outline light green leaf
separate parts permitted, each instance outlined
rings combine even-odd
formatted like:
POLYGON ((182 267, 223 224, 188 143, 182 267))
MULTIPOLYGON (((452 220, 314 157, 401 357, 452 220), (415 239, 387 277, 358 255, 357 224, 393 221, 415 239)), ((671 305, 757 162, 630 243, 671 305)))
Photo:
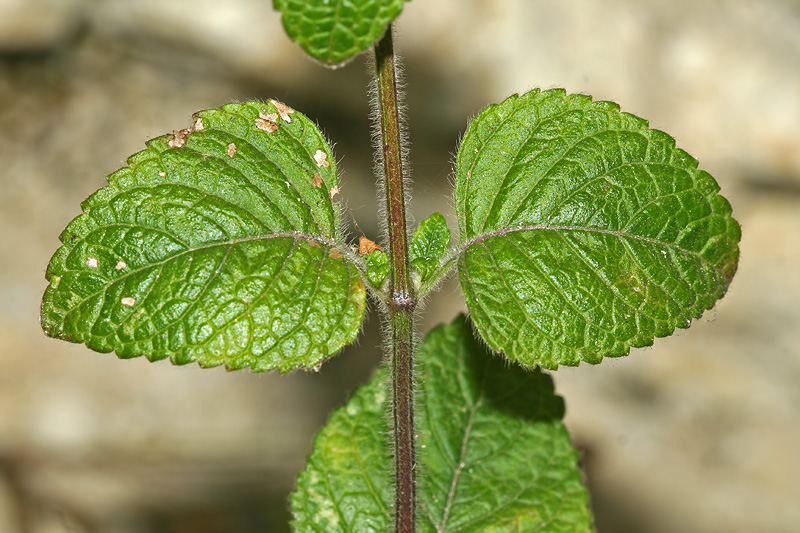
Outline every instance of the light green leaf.
POLYGON ((150 361, 169 357, 176 365, 196 361, 202 366, 224 365, 230 369, 249 367, 256 371, 314 367, 356 338, 365 310, 365 288, 356 268, 342 258, 343 242, 339 231, 340 209, 331 200, 330 189, 338 186, 335 162, 327 142, 310 119, 277 101, 232 104, 199 113, 192 127, 148 142, 146 149, 129 158, 128 165, 108 177, 109 184, 82 203, 83 213, 71 222, 60 237, 64 245, 55 253, 47 270, 48 287, 42 300, 42 327, 48 335, 86 345, 100 352, 114 351, 123 358, 145 355, 150 361))
POLYGON ((419 224, 412 237, 409 247, 409 259, 415 284, 417 288, 433 277, 439 268, 442 260, 448 250, 451 236, 444 217, 441 213, 434 213, 419 224))
POLYGON ((676 327, 685 328, 724 295, 737 267, 740 229, 715 180, 663 132, 648 128, 647 121, 619 111, 617 104, 593 101, 586 95, 568 95, 561 89, 513 96, 498 105, 490 106, 471 122, 458 153, 455 198, 461 239, 459 266, 461 282, 475 326, 489 346, 524 366, 552 368, 627 354, 630 348, 651 345, 654 338, 670 335, 676 327))
POLYGON ((407 0, 273 0, 274 9, 282 12, 282 20, 284 28, 289 37, 300 45, 310 56, 326 65, 334 67, 342 65, 368 48, 383 35, 388 24, 398 16, 407 0))
POLYGON ((391 268, 389 262, 387 254, 380 250, 375 250, 363 256, 366 268, 366 274, 367 278, 374 287, 379 288, 387 278, 391 268))
MULTIPOLYGON (((450 325, 435 328, 418 349, 420 395, 417 402, 418 439, 418 532, 516 532, 520 531, 573 532, 592 531, 587 492, 582 483, 576 455, 561 420, 564 410, 562 399, 555 395, 550 377, 539 371, 529 372, 490 355, 472 335, 469 324, 462 316, 450 325)), ((390 531, 392 521, 392 480, 386 466, 392 460, 385 432, 386 416, 385 369, 379 370, 367 386, 357 391, 347 406, 335 412, 316 440, 314 450, 291 499, 297 532, 335 532, 390 531)))
POLYGON ((391 530, 393 499, 392 479, 389 472, 393 459, 389 450, 385 412, 388 410, 385 367, 381 367, 366 385, 355 390, 346 406, 334 411, 325 427, 316 436, 312 453, 307 461, 304 471, 298 476, 296 489, 289 499, 293 516, 293 531, 326 533, 343 532, 385 532, 391 530))

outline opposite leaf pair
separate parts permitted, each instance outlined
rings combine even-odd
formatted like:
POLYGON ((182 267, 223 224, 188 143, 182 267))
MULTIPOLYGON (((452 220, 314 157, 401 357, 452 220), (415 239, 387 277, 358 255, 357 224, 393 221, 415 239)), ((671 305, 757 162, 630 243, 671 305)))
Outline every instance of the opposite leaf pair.
MULTIPOLYGON (((370 252, 363 261, 344 240, 336 198, 339 188, 333 154, 316 126, 306 117, 277 101, 228 105, 199 113, 192 129, 152 140, 83 205, 84 212, 61 234, 63 245, 52 259, 41 313, 47 334, 127 357, 169 358, 174 362, 260 370, 314 368, 355 338, 365 314, 366 284, 378 293, 389 266, 383 251, 370 252)), ((461 242, 448 252, 450 236, 441 214, 425 220, 414 234, 409 252, 417 290, 422 295, 457 262, 468 307, 477 329, 492 349, 527 367, 554 367, 622 355, 690 323, 724 294, 737 265, 740 230, 714 180, 665 133, 647 128, 647 122, 619 111, 616 105, 557 90, 533 91, 488 108, 472 121, 457 155, 455 197, 461 242)))
MULTIPOLYGON (((329 146, 311 120, 280 102, 231 104, 199 113, 192 127, 151 141, 82 206, 85 212, 68 225, 46 274, 50 282, 42 304, 42 322, 47 334, 127 357, 170 358, 174 363, 284 371, 316 367, 355 338, 365 314, 367 286, 377 298, 387 299, 388 256, 377 248, 361 257, 342 237, 337 170, 329 146)), ((411 239, 409 256, 416 299, 423 297, 456 263, 474 325, 489 346, 525 367, 553 367, 621 355, 688 324, 723 295, 737 266, 739 229, 715 181, 667 136, 609 103, 553 90, 515 96, 482 112, 470 125, 457 156, 455 194, 460 240, 452 249, 444 217, 438 213, 422 222, 411 239)), ((418 349, 420 394, 418 411, 420 484, 418 528, 422 531, 590 530, 591 521, 575 455, 561 421, 563 406, 546 374, 510 367, 478 344, 465 318, 433 331, 418 349)), ((381 531, 390 528, 392 485, 385 466, 392 461, 385 435, 385 369, 381 369, 321 431, 292 501, 296 529, 303 531, 381 531)))

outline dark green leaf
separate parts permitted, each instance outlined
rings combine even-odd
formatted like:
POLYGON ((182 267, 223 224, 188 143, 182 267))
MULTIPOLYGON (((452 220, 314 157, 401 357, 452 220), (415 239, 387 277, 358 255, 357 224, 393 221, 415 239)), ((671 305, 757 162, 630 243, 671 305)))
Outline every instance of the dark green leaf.
POLYGON ((329 66, 340 66, 368 48, 385 32, 387 25, 399 15, 406 0, 273 0, 273 7, 283 14, 282 19, 284 27, 290 38, 296 42, 313 58, 329 66))
POLYGON ((489 107, 471 122, 458 153, 455 198, 461 240, 460 277, 472 318, 489 346, 525 366, 557 367, 586 361, 596 363, 604 357, 625 355, 631 347, 650 345, 655 337, 670 335, 676 327, 685 328, 724 295, 737 266, 740 229, 715 180, 663 132, 648 128, 647 121, 619 111, 617 104, 593 101, 586 95, 566 95, 563 90, 533 91, 489 107))
MULTIPOLYGON (((418 349, 420 395, 417 402, 419 487, 418 532, 516 532, 520 531, 571 532, 591 531, 591 518, 576 456, 561 420, 564 408, 562 400, 554 394, 551 377, 539 371, 529 372, 490 355, 472 335, 470 326, 463 316, 450 325, 434 329, 418 349)), ((386 467, 392 460, 385 431, 386 417, 385 370, 381 369, 365 388, 359 389, 345 408, 336 411, 318 436, 306 469, 301 475, 291 501, 297 532, 342 532, 389 531, 391 527, 392 481, 386 467)))
POLYGON ((144 355, 153 361, 169 357, 176 365, 196 361, 201 365, 260 370, 312 368, 356 338, 365 310, 365 289, 356 268, 343 259, 339 206, 332 203, 330 190, 338 186, 334 158, 324 137, 309 119, 279 102, 233 104, 199 113, 193 127, 148 142, 147 149, 130 157, 127 166, 108 177, 109 184, 82 203, 84 213, 71 222, 60 237, 64 244, 53 256, 46 275, 50 283, 43 298, 42 324, 46 334, 127 358, 144 355))

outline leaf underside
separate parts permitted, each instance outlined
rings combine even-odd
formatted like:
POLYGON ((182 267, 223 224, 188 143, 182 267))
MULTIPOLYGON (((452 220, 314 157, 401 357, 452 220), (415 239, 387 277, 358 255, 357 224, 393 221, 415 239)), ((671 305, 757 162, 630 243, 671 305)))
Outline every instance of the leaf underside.
POLYGON ((123 358, 145 356, 151 360, 169 358, 178 365, 196 361, 202 366, 225 365, 228 369, 279 370, 314 367, 356 338, 365 310, 365 289, 355 267, 342 260, 339 206, 332 203, 330 190, 338 185, 334 159, 327 142, 309 119, 279 102, 232 104, 198 113, 193 127, 147 142, 147 148, 129 158, 128 165, 108 177, 109 184, 82 203, 83 213, 70 223, 60 237, 63 245, 54 255, 47 271, 48 285, 40 313, 46 334, 85 345, 100 352, 114 351, 123 358))
POLYGON ((719 184, 666 134, 650 128, 645 120, 619 111, 618 105, 556 90, 515 95, 483 111, 471 123, 458 151, 455 192, 462 253, 458 263, 461 282, 473 321, 488 345, 523 366, 553 368, 628 354, 629 348, 651 345, 654 338, 670 335, 676 327, 685 328, 724 295, 737 267, 740 230, 727 200, 718 194, 719 184))
POLYGON ((382 36, 388 24, 398 16, 407 0, 273 0, 274 9, 282 12, 282 20, 284 28, 289 37, 303 48, 308 55, 328 66, 334 67, 342 65, 370 47, 376 40, 382 36))
MULTIPOLYGON (((418 349, 420 394, 418 398, 418 509, 417 530, 421 532, 446 531, 481 532, 515 532, 519 531, 574 532, 591 531, 591 518, 574 448, 561 421, 564 409, 562 399, 554 394, 551 378, 542 372, 510 367, 500 358, 492 357, 473 336, 468 321, 461 317, 451 324, 434 329, 418 349)), ((291 500, 296 532, 355 532, 392 530, 392 479, 386 467, 392 459, 385 429, 386 371, 381 368, 367 385, 356 391, 347 405, 336 411, 316 439, 314 449, 291 500)))

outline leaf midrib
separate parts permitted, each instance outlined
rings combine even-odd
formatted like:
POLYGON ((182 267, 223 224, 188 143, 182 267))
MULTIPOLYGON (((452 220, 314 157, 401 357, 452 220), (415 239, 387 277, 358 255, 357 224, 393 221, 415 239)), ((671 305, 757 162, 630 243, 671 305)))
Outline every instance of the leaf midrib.
MULTIPOLYGON (((160 261, 151 263, 137 269, 132 269, 127 273, 106 282, 102 291, 94 292, 73 306, 73 309, 64 314, 64 319, 90 299, 103 292, 112 284, 140 273, 144 270, 163 266, 173 260, 186 254, 211 249, 216 247, 225 246, 231 247, 246 242, 253 242, 278 238, 291 238, 298 240, 313 241, 329 247, 336 247, 343 252, 346 247, 317 235, 306 234, 299 232, 275 232, 277 233, 214 242, 199 246, 192 247, 172 255, 160 261)), ((140 227, 132 224, 116 224, 105 227, 140 227)), ((77 272, 74 270, 66 270, 61 276, 69 272, 77 272)), ((149 228, 156 232, 167 233, 157 229, 149 228)))
MULTIPOLYGON (((446 533, 447 529, 447 523, 460 479, 460 474, 463 470, 462 463, 466 468, 465 460, 468 445, 471 437, 475 416, 479 409, 483 407, 486 394, 486 381, 489 374, 490 360, 486 359, 478 392, 478 397, 470 411, 468 421, 465 426, 461 449, 459 455, 458 462, 454 471, 441 523, 436 528, 437 533, 446 533)), ((540 478, 538 477, 529 484, 524 485, 498 507, 487 515, 474 518, 467 523, 460 525, 456 531, 462 531, 480 523, 490 516, 520 500, 521 496, 532 488, 540 485, 540 478)), ((482 461, 503 453, 502 447, 494 450, 491 455, 483 457, 482 461)), ((552 455, 546 464, 541 467, 543 471, 548 470, 549 465, 555 460, 552 455)), ((505 396, 510 396, 516 393, 518 389, 508 390, 505 396)), ((537 530, 547 526, 548 522, 543 522, 537 530)), ((436 525, 432 516, 428 515, 435 527, 436 525)), ((559 509, 563 506, 563 498, 559 503, 559 509)), ((516 439, 508 438, 507 443, 516 439)), ((545 518, 540 514, 541 519, 545 518)))
MULTIPOLYGON (((519 228, 501 230, 480 238, 476 238, 467 245, 460 248, 459 257, 472 245, 481 243, 491 237, 496 236, 500 236, 518 231, 533 230, 551 230, 555 231, 564 230, 569 230, 582 231, 587 229, 580 227, 539 225, 519 228)), ((680 247, 673 243, 665 243, 656 239, 626 233, 612 230, 594 229, 596 233, 624 237, 672 248, 686 255, 695 257, 706 264, 711 264, 698 253, 690 251, 680 247)), ((565 241, 567 245, 572 247, 577 257, 592 270, 595 270, 578 251, 574 246, 567 241, 565 241)), ((659 320, 658 318, 649 315, 645 313, 640 309, 635 308, 623 298, 621 300, 636 313, 641 313, 653 320, 659 320)), ((556 286, 552 288, 561 294, 564 301, 569 301, 556 286)), ((588 319, 583 312, 573 306, 575 312, 588 319)), ((678 304, 670 294, 665 293, 677 306, 678 304)), ((631 256, 635 261, 637 256, 631 252, 631 256)), ((608 287, 616 293, 619 291, 609 286, 608 287)), ((551 337, 548 335, 551 340, 556 340, 551 337)), ((501 272, 498 266, 497 271, 501 272)), ((563 235, 559 235, 563 240, 563 235)), ((714 264, 712 268, 717 268, 714 264)), ((547 275, 542 277, 547 279, 547 275)))
POLYGON ((485 373, 481 383, 480 393, 478 398, 471 409, 467 423, 465 427, 458 459, 453 473, 446 503, 444 508, 441 522, 437 528, 437 533, 444 533, 446 530, 447 522, 450 514, 460 478, 460 475, 465 465, 465 459, 476 412, 482 406, 484 395, 485 373))
MULTIPOLYGON (((571 231, 593 233, 631 239, 669 248, 677 251, 683 254, 692 256, 706 262, 705 258, 699 253, 682 247, 673 242, 664 241, 654 238, 618 230, 611 230, 586 226, 551 225, 547 224, 536 224, 509 228, 505 228, 481 234, 474 237, 457 247, 453 255, 456 257, 460 256, 471 246, 482 242, 496 236, 501 236, 520 231, 571 231)), ((447 259, 451 260, 455 257, 447 259)))
MULTIPOLYGON (((588 228, 576 226, 562 226, 534 225, 517 228, 508 228, 477 237, 466 244, 458 248, 456 253, 448 261, 454 261, 465 253, 468 248, 475 244, 479 244, 491 237, 504 235, 518 231, 530 231, 541 230, 560 231, 564 230, 581 231, 593 231, 597 233, 622 237, 626 237, 670 248, 687 255, 695 257, 705 264, 722 272, 722 269, 705 260, 699 253, 687 250, 673 243, 667 243, 651 238, 633 234, 611 230, 605 230, 597 228, 588 228)), ((634 313, 644 313, 641 309, 633 308, 627 300, 621 299, 634 313)), ((575 311, 586 318, 583 312, 573 306, 575 311)), ((645 314, 645 315, 654 320, 659 320, 655 317, 645 314)), ((558 340, 547 335, 553 342, 558 340)), ((585 262, 585 258, 580 257, 581 260, 585 262)), ((564 301, 570 300, 564 297, 564 301)), ((563 234, 559 235, 563 238, 563 234)))

